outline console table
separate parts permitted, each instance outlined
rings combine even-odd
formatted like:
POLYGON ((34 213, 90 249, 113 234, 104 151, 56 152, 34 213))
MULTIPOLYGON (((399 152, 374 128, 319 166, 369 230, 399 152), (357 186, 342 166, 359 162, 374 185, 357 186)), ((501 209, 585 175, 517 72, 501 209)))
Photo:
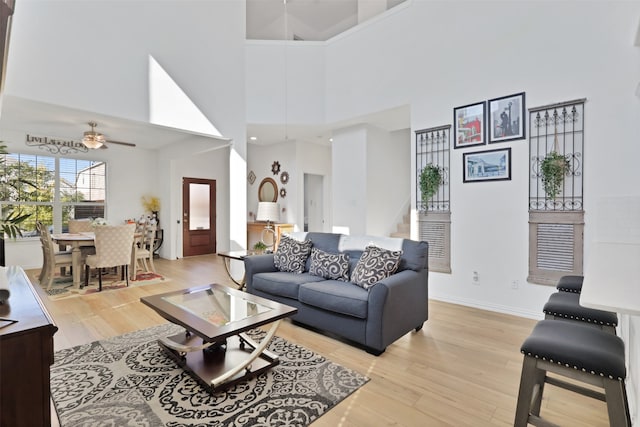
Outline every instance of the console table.
POLYGON ((14 427, 51 426, 50 387, 50 366, 54 361, 54 353, 53 336, 58 329, 23 270, 19 267, 13 266, 0 270, 0 274, 6 274, 7 282, 10 293, 9 299, 0 305, 0 370, 0 427, 14 427))
MULTIPOLYGON (((266 225, 266 222, 247 222, 247 249, 252 250, 255 243, 261 240, 261 235, 266 225)), ((274 243, 273 250, 277 248, 282 233, 292 233, 294 230, 294 225, 287 223, 274 223, 276 224, 271 224, 274 229, 276 240, 274 243)))

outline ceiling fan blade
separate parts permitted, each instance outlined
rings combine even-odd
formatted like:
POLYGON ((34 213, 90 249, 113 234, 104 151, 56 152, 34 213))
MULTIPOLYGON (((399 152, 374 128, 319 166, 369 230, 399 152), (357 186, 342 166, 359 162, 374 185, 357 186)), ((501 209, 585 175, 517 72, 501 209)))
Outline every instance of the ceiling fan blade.
POLYGON ((107 140, 106 142, 109 144, 115 144, 132 147, 136 147, 136 144, 127 142, 124 142, 112 140, 107 140))

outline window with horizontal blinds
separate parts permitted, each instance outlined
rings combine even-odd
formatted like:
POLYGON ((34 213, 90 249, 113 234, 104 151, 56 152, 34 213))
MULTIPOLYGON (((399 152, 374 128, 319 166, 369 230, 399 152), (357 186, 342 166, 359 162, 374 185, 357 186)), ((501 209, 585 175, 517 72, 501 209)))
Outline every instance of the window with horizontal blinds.
POLYGON ((56 224, 55 231, 66 231, 69 219, 104 217, 106 199, 106 163, 99 161, 73 159, 15 153, 0 154, 0 207, 3 215, 16 210, 31 216, 20 225, 24 236, 28 237, 36 234, 35 223, 39 221, 50 227, 56 224))

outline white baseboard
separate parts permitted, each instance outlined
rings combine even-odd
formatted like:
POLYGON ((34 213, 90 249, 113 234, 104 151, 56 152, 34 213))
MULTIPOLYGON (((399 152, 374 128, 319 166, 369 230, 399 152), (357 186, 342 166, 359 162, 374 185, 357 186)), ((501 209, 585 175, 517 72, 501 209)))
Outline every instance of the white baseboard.
POLYGON ((484 310, 502 313, 531 319, 540 320, 544 318, 544 314, 542 310, 538 311, 515 309, 513 307, 495 304, 489 304, 483 301, 472 300, 461 298, 455 298, 436 296, 429 299, 455 304, 476 308, 484 310))

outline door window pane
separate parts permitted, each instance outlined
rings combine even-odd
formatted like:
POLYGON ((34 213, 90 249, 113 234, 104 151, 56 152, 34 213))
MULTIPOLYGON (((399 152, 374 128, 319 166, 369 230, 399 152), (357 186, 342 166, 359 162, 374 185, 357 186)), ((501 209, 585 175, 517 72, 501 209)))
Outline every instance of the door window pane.
POLYGON ((189 226, 189 230, 209 230, 210 226, 210 186, 207 184, 201 184, 189 183, 189 213, 190 211, 189 226))

